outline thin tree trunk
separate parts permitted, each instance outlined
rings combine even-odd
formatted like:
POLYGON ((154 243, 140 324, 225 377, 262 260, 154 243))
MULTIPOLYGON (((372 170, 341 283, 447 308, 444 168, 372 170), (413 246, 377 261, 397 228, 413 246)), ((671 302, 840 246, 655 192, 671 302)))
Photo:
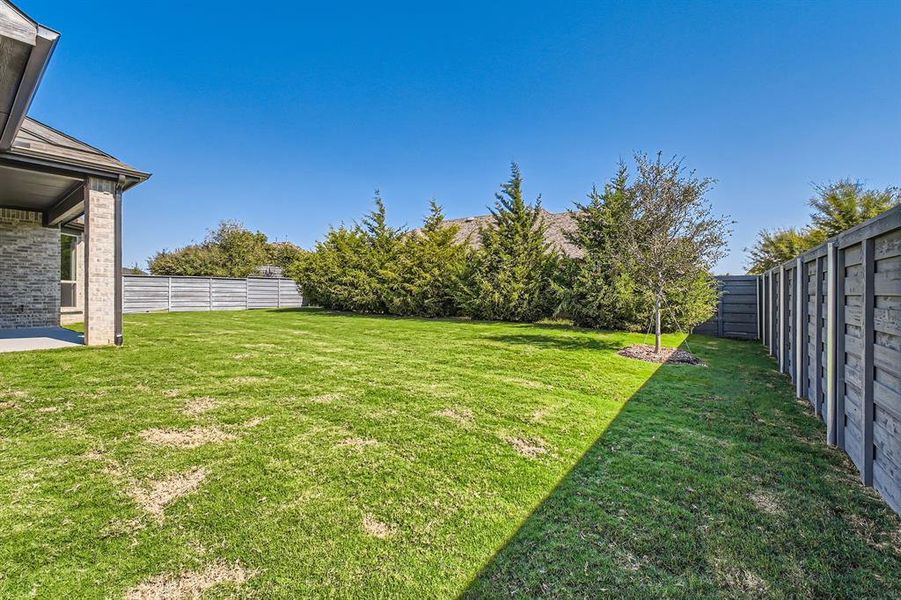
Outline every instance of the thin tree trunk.
POLYGON ((659 296, 656 301, 655 308, 655 318, 656 322, 655 329, 655 353, 660 355, 661 349, 661 304, 659 296))

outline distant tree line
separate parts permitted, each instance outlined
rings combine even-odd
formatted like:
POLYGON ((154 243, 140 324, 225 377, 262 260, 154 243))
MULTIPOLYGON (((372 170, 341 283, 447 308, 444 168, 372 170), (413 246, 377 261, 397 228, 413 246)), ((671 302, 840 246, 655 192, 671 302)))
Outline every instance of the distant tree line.
POLYGON ((163 250, 154 255, 149 262, 150 273, 154 275, 232 277, 242 278, 255 274, 263 266, 271 265, 286 269, 301 257, 305 251, 290 242, 269 242, 265 233, 251 231, 236 221, 222 221, 215 230, 210 231, 202 243, 189 245, 173 251, 163 250))
POLYGON ((862 182, 845 179, 832 183, 814 186, 815 193, 808 203, 813 210, 810 224, 804 227, 760 231, 752 248, 748 249, 749 257, 748 272, 758 274, 780 265, 823 243, 829 238, 870 219, 901 203, 901 190, 895 186, 880 190, 866 189, 862 182))
POLYGON ((446 223, 440 206, 434 201, 421 229, 410 231, 389 227, 383 198, 376 192, 375 209, 356 224, 331 229, 312 252, 300 255, 290 271, 311 301, 326 308, 356 312, 433 317, 464 316, 479 319, 534 321, 550 317, 568 317, 578 326, 640 330, 652 327, 658 335, 665 329, 688 328, 712 316, 718 295, 710 271, 724 251, 729 230, 727 220, 712 215, 706 195, 714 181, 696 178, 679 160, 636 154, 634 176, 624 163, 603 190, 593 189, 585 203, 574 206, 575 231, 569 233, 570 242, 582 250, 581 259, 564 256, 547 242, 540 207, 540 197, 530 203, 523 197, 521 169, 513 163, 510 178, 497 193, 490 224, 479 229, 477 245, 457 242, 458 226, 446 223))

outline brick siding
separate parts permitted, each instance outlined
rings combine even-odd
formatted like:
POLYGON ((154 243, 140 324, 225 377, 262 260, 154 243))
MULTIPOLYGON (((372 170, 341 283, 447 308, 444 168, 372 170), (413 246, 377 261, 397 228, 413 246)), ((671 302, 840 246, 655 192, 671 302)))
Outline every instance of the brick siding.
POLYGON ((41 213, 20 210, 0 209, 0 328, 44 327, 58 325, 60 316, 60 228, 43 228, 41 213))

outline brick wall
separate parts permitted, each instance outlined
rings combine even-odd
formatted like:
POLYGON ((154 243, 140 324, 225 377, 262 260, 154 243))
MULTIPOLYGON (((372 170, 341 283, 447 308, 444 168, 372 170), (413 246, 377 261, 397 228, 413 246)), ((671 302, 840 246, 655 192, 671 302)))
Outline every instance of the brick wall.
POLYGON ((102 345, 113 344, 115 340, 115 318, 116 313, 115 298, 116 267, 115 260, 115 209, 114 182, 91 178, 88 184, 89 188, 85 214, 85 264, 86 270, 85 285, 86 291, 85 314, 85 344, 90 345, 102 345))
POLYGON ((0 328, 42 327, 58 325, 60 312, 60 232, 58 228, 43 228, 40 213, 18 210, 0 209, 0 328))

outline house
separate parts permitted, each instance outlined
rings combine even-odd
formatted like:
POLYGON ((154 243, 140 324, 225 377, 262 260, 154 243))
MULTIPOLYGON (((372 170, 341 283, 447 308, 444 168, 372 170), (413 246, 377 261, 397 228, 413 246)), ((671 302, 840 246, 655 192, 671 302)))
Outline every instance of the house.
MULTIPOLYGON (((547 228, 545 238, 549 245, 565 256, 572 258, 581 258, 585 255, 581 248, 571 243, 566 234, 575 230, 576 225, 571 212, 552 213, 542 208, 540 210, 541 216, 547 228)), ((494 216, 490 215, 484 215, 455 219, 447 219, 445 223, 459 226, 457 241, 461 243, 466 243, 475 248, 480 247, 479 228, 492 224, 494 216)))
POLYGON ((59 33, 39 24, 7 0, 0 0, 0 330, 58 327, 64 310, 64 321, 84 320, 86 345, 122 344, 121 302, 122 194, 150 176, 87 144, 27 116, 27 112, 59 38, 59 33))

